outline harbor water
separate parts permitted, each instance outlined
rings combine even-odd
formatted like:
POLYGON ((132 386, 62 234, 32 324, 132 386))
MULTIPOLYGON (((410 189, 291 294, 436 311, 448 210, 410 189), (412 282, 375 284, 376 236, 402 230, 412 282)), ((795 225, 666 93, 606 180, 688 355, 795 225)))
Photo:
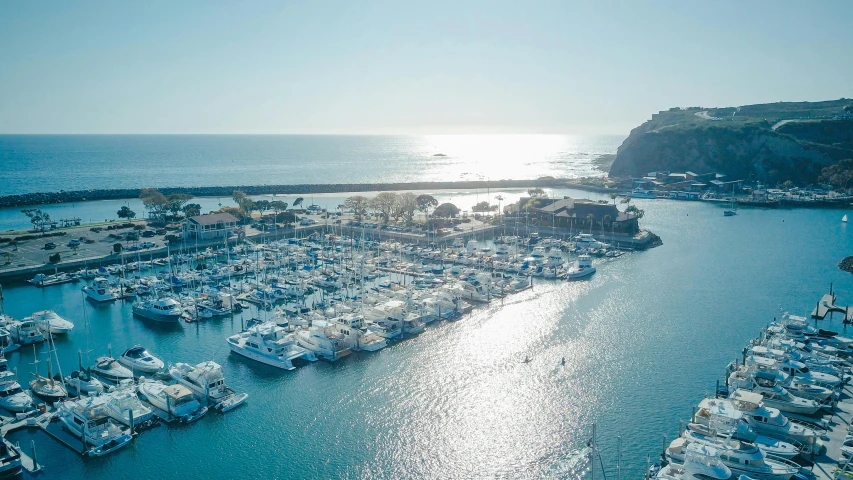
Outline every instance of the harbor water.
MULTIPOLYGON (((79 326, 56 346, 64 370, 76 367, 78 350, 91 349, 90 357, 105 354, 110 343, 115 356, 131 345, 142 344, 169 363, 217 360, 231 386, 250 395, 245 405, 227 414, 211 413, 190 426, 165 426, 143 433, 128 447, 105 458, 85 459, 40 433, 18 432, 10 437, 25 447, 35 438, 44 479, 97 480, 127 476, 168 479, 239 478, 527 478, 559 477, 565 457, 590 439, 590 424, 597 423, 600 452, 608 477, 615 474, 617 436, 622 436, 623 478, 642 478, 648 454, 658 455, 664 434, 670 441, 678 432, 678 422, 691 416, 690 409, 722 379, 724 367, 756 331, 784 310, 806 315, 832 283, 841 305, 853 301, 853 277, 835 266, 853 250, 853 242, 839 210, 741 209, 735 217, 723 217, 722 207, 699 202, 633 200, 646 213, 640 224, 663 238, 663 246, 597 262, 598 272, 586 282, 535 281, 534 288, 478 308, 456 322, 435 322, 420 335, 374 353, 356 353, 335 363, 318 362, 285 372, 229 354, 225 338, 241 328, 241 316, 162 328, 132 317, 129 304, 95 306, 83 300, 78 283, 51 287, 4 286, 7 313, 19 318, 49 307, 79 326), (91 324, 91 345, 87 346, 84 318, 91 324)), ((9 355, 9 368, 17 368, 22 384, 32 370, 33 350, 27 347, 9 355)), ((818 324, 843 331, 838 318, 818 324)))

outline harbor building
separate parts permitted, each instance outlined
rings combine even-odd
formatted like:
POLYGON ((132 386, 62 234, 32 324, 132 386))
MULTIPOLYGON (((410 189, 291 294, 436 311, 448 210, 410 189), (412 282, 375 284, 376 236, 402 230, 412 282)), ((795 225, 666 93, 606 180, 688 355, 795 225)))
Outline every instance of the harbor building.
POLYGON ((213 213, 209 214, 196 216, 191 217, 184 222, 184 238, 191 239, 207 240, 217 238, 226 238, 232 235, 237 229, 238 218, 228 213, 213 213))

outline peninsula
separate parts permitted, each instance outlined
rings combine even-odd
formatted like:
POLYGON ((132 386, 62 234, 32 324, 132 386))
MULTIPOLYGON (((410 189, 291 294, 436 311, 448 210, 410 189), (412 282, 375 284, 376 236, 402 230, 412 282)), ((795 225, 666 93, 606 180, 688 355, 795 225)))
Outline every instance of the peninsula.
POLYGON ((720 108, 673 108, 652 115, 651 119, 634 129, 619 148, 609 173, 611 177, 642 177, 650 172, 669 171, 720 172, 732 178, 759 181, 773 186, 788 181, 804 186, 818 181, 824 168, 853 157, 853 99, 843 99, 818 102, 784 102, 720 108))

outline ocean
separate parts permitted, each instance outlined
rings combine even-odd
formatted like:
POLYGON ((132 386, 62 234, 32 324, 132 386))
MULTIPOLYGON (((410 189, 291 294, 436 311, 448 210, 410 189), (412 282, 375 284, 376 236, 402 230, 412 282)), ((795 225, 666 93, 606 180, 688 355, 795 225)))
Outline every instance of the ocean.
MULTIPOLYGON (((835 267, 853 248, 851 233, 839 210, 741 209, 736 217, 723 217, 723 207, 700 202, 636 199, 631 203, 646 211, 641 225, 662 237, 663 246, 617 258, 596 260, 597 274, 583 282, 537 281, 533 289, 481 307, 455 322, 436 322, 420 335, 371 354, 358 353, 335 363, 318 362, 287 373, 230 354, 224 339, 240 329, 241 315, 162 330, 131 316, 130 304, 94 306, 84 300, 76 283, 42 289, 24 285, 4 285, 6 311, 19 319, 41 309, 53 309, 81 326, 56 344, 63 369, 76 367, 77 351, 88 347, 82 321, 91 322, 93 357, 141 343, 169 363, 214 360, 222 364, 228 384, 251 395, 244 406, 223 415, 213 412, 190 426, 166 426, 141 434, 130 447, 105 458, 83 458, 40 433, 18 432, 9 437, 26 448, 34 438, 44 479, 97 480, 127 476, 164 479, 249 478, 395 478, 565 478, 560 472, 570 451, 586 444, 595 422, 606 476, 615 478, 617 437, 621 437, 623 459, 622 478, 642 478, 649 454, 654 462, 663 442, 677 436, 679 421, 688 419, 695 404, 712 391, 724 368, 759 330, 784 310, 805 315, 832 283, 841 304, 853 302, 853 277, 835 267)), ((108 175, 118 182, 123 166, 157 187, 201 179, 163 178, 159 169, 116 160, 108 175)), ((33 351, 26 348, 9 355, 9 368, 17 368, 23 381, 33 369, 33 351)), ((404 180, 418 173, 401 166, 381 168, 365 160, 357 165, 404 180)), ((491 171, 473 160, 464 166, 436 167, 427 174, 440 175, 439 170, 491 171)), ((496 192, 447 192, 462 203, 496 192)), ((341 167, 332 178, 369 176, 357 168, 341 167)), ((559 176, 561 171, 542 160, 530 168, 559 176)), ((852 336, 835 318, 817 324, 852 336)), ((55 188, 75 189, 74 179, 65 184, 51 174, 46 177, 55 188)), ((561 191, 553 193, 608 200, 591 192, 561 191)), ((26 192, 44 183, 31 171, 26 192)), ((541 175, 518 168, 519 178, 534 178, 541 175)), ((300 166, 300 175, 315 175, 308 166, 300 166)), ((579 159, 575 170, 594 169, 579 159)), ((427 151, 452 154, 446 147, 427 151)))
POLYGON ((0 135, 0 195, 35 192, 119 188, 205 186, 401 182, 517 179, 535 179, 543 176, 576 177, 602 174, 594 161, 603 155, 614 154, 624 136, 535 135, 355 136, 299 135, 0 135))

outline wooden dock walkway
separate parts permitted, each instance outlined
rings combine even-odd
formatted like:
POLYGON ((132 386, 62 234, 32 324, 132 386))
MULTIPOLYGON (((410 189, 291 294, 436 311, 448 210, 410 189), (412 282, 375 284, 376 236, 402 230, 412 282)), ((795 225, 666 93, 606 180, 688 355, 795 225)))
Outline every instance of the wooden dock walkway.
POLYGON ((838 312, 844 314, 844 321, 848 323, 853 321, 853 310, 848 306, 835 305, 836 297, 830 290, 830 293, 824 294, 822 298, 818 301, 816 306, 811 315, 812 318, 822 320, 829 314, 833 312, 838 312))
POLYGON ((814 464, 812 471, 816 478, 822 480, 834 480, 838 471, 838 463, 841 458, 841 447, 846 438, 853 419, 853 387, 848 385, 843 389, 841 398, 834 414, 829 420, 829 427, 822 440, 826 450, 814 459, 814 464))

